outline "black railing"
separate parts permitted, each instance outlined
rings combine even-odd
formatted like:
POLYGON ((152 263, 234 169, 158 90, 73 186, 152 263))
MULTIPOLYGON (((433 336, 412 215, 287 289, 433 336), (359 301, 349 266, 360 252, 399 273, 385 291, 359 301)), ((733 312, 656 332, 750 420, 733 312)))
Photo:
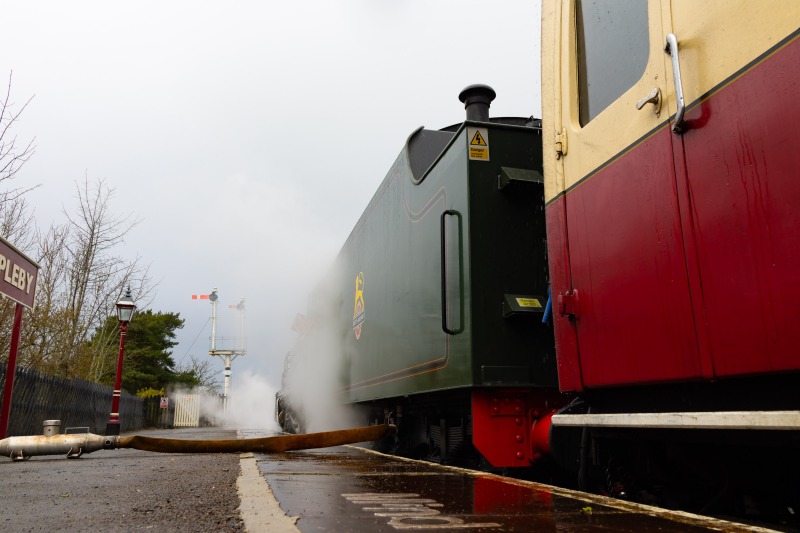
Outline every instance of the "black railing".
MULTIPOLYGON (((62 433, 67 427, 89 427, 90 433, 103 434, 110 415, 113 388, 79 379, 68 379, 45 375, 31 369, 18 367, 15 376, 7 436, 37 435, 42 433, 42 421, 51 419, 60 420, 62 433)), ((142 428, 145 423, 142 399, 123 391, 121 396, 119 420, 121 432, 131 431, 142 428)), ((0 391, 4 389, 6 369, 0 367, 0 391)), ((2 399, 0 394, 0 407, 2 399)))
POLYGON ((143 427, 152 428, 171 428, 173 424, 174 414, 175 408, 174 401, 170 401, 167 409, 161 409, 161 397, 152 397, 143 400, 143 427))

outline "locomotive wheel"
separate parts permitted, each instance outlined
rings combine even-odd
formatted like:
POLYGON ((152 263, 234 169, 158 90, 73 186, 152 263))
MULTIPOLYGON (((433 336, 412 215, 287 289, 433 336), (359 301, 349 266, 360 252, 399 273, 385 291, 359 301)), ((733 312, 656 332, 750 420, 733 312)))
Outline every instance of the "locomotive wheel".
POLYGON ((288 433, 295 434, 299 434, 304 432, 301 422, 293 412, 287 410, 285 417, 283 427, 284 431, 288 433))

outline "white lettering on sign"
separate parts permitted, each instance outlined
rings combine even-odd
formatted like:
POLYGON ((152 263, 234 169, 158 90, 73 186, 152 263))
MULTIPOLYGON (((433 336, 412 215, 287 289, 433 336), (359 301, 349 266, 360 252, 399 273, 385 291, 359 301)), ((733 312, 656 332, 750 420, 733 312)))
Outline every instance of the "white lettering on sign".
POLYGON ((0 294, 29 309, 34 309, 36 285, 39 269, 39 265, 25 255, 0 236, 0 294))
POLYGON ((34 277, 34 273, 28 272, 22 267, 16 264, 12 264, 4 255, 0 254, 0 271, 4 272, 3 277, 4 281, 17 288, 29 294, 31 289, 32 281, 34 277))
POLYGON ((466 522, 461 518, 442 514, 437 508, 442 508, 443 504, 431 499, 423 498, 414 493, 399 493, 395 494, 377 493, 352 493, 341 495, 353 504, 363 505, 362 510, 373 513, 377 517, 384 517, 391 518, 387 524, 398 530, 455 529, 478 528, 490 528, 501 527, 500 523, 488 523, 466 522))

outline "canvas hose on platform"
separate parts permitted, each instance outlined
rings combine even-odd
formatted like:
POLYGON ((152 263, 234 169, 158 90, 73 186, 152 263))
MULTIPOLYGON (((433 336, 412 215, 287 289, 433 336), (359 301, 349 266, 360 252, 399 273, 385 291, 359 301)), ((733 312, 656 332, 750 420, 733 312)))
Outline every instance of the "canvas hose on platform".
POLYGON ((77 434, 62 434, 50 436, 28 436, 10 437, 0 441, 0 455, 5 456, 17 461, 40 455, 65 455, 69 458, 79 458, 82 454, 104 449, 129 448, 152 452, 169 453, 276 453, 289 451, 330 447, 361 442, 375 441, 396 434, 396 427, 391 425, 377 425, 343 430, 293 435, 283 435, 246 439, 200 440, 174 439, 140 436, 102 436, 89 433, 77 434))

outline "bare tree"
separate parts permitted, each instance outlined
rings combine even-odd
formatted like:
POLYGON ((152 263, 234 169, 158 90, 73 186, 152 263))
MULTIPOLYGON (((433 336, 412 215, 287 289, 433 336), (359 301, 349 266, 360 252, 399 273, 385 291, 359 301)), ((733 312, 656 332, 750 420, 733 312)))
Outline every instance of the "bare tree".
POLYGON ((34 139, 26 145, 18 146, 16 135, 12 134, 12 128, 33 98, 28 99, 18 110, 11 99, 12 72, 10 72, 6 94, 0 103, 0 181, 5 189, 0 195, 0 202, 5 203, 19 198, 32 188, 18 187, 7 188, 7 182, 13 179, 19 171, 35 152, 34 139))
MULTIPOLYGON (((127 234, 138 223, 129 216, 118 216, 110 209, 114 191, 101 179, 91 182, 85 177, 82 183, 76 183, 76 208, 72 211, 64 210, 68 222, 53 227, 38 236, 36 256, 40 264, 35 307, 29 319, 23 322, 24 330, 20 358, 21 363, 55 375, 98 381, 114 372, 119 338, 118 331, 108 331, 88 342, 95 330, 104 331, 102 326, 108 317, 115 315, 115 303, 129 285, 139 308, 149 305, 153 289, 150 279, 149 266, 142 263, 141 258, 127 259, 117 254, 127 234)), ((3 310, 0 306, 0 321, 5 324, 3 310)))
MULTIPOLYGON (((33 154, 35 150, 33 139, 26 144, 20 145, 14 132, 14 128, 23 112, 32 99, 28 99, 21 107, 17 107, 11 99, 11 86, 12 74, 10 72, 5 96, 0 98, 0 235, 26 253, 35 247, 36 236, 33 218, 23 195, 35 187, 14 186, 13 182, 20 170, 33 154)), ((6 359, 10 342, 12 320, 15 304, 9 300, 4 299, 0 304, 0 359, 6 359)))
POLYGON ((211 359, 199 360, 190 354, 190 360, 177 365, 176 371, 180 374, 190 374, 199 381, 198 387, 203 389, 212 394, 220 394, 220 384, 217 377, 219 373, 213 366, 211 359))
POLYGON ((65 320, 64 331, 57 354, 56 373, 65 376, 76 375, 97 380, 108 370, 108 355, 114 352, 115 338, 108 338, 105 346, 100 345, 86 346, 86 342, 93 331, 101 326, 107 317, 114 314, 114 305, 126 286, 131 286, 141 307, 150 296, 151 289, 147 265, 143 266, 139 258, 128 260, 114 253, 129 232, 138 223, 129 216, 118 216, 111 211, 114 189, 107 186, 105 180, 99 179, 91 185, 86 177, 81 185, 76 183, 77 213, 64 212, 68 220, 68 235, 65 245, 66 263, 61 297, 64 303, 63 316, 65 320), (81 361, 80 370, 74 364, 81 361))
POLYGON ((29 98, 23 105, 17 108, 11 98, 12 72, 9 76, 6 93, 0 102, 0 234, 19 249, 28 250, 34 243, 33 220, 23 195, 37 186, 20 186, 12 185, 12 181, 34 153, 35 147, 33 138, 26 144, 20 145, 13 128, 33 98, 29 98))
POLYGON ((63 336, 64 325, 61 292, 64 277, 67 266, 66 249, 65 245, 69 228, 65 225, 57 226, 53 225, 46 233, 38 234, 37 245, 40 268, 37 279, 36 294, 36 305, 23 322, 23 346, 20 359, 22 365, 43 370, 47 361, 53 360, 58 338, 63 336))
MULTIPOLYGON (((110 209, 114 191, 103 179, 90 183, 86 176, 81 184, 76 182, 76 207, 72 210, 64 209, 67 223, 52 226, 45 232, 37 230, 24 195, 35 187, 13 186, 13 181, 35 151, 34 141, 19 145, 13 129, 32 98, 17 107, 11 99, 11 73, 4 98, 0 92, 0 234, 40 263, 35 308, 24 321, 20 349, 20 363, 53 374, 69 377, 76 376, 97 381, 114 371, 118 333, 109 330, 107 337, 97 336, 89 343, 93 332, 100 329, 107 318, 115 314, 114 305, 125 287, 131 286, 138 305, 143 308, 149 305, 153 290, 148 268, 139 257, 128 259, 117 254, 127 234, 138 223, 129 216, 118 216, 110 209)), ((4 359, 8 353, 14 304, 6 299, 0 302, 0 359, 4 359)))

